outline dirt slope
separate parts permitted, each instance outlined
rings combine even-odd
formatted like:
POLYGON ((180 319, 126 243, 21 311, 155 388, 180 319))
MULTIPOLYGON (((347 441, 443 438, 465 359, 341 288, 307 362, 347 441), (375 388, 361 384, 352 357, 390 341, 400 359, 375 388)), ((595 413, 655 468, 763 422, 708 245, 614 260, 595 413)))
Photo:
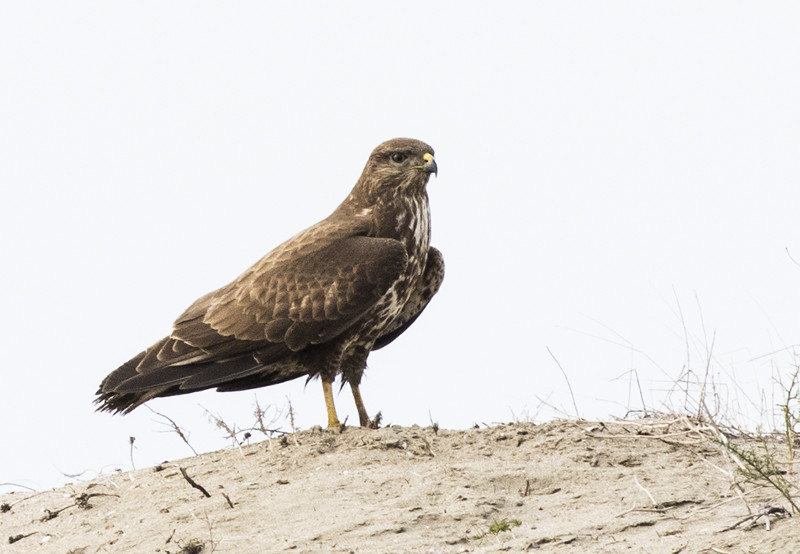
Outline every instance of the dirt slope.
POLYGON ((349 428, 341 433, 314 429, 246 447, 207 454, 129 473, 122 473, 37 494, 17 493, 0 496, 0 551, 12 553, 179 552, 328 552, 359 553, 432 552, 627 552, 656 553, 701 552, 800 552, 800 517, 788 518, 779 510, 789 507, 774 489, 743 483, 744 501, 732 486, 730 463, 712 443, 698 439, 676 420, 605 423, 555 422, 541 425, 517 424, 461 431, 392 427, 376 430, 349 428), (767 516, 729 529, 748 515, 748 507, 754 511, 776 507, 766 530, 767 516), (179 468, 210 494, 207 498, 183 477, 179 468))

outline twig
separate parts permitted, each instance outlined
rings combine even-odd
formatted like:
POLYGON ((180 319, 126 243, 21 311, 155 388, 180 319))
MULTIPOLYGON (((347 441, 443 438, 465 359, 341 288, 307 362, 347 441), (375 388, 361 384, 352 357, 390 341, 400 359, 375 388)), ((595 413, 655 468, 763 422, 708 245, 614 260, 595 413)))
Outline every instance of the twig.
POLYGON ((14 502, 7 504, 11 507, 12 507, 20 503, 36 497, 50 492, 52 491, 40 491, 28 496, 20 499, 14 502))
POLYGON ((295 446, 299 446, 299 442, 296 436, 296 430, 295 425, 294 414, 292 404, 290 399, 287 395, 288 411, 289 420, 290 422, 291 434, 295 444, 295 446))
POLYGON ((701 501, 693 500, 679 500, 675 501, 667 501, 656 505, 652 508, 636 508, 636 507, 629 509, 614 516, 616 518, 618 518, 633 512, 660 513, 664 513, 671 509, 677 508, 689 504, 696 504, 701 503, 701 501))
POLYGON ((651 415, 647 408, 644 398, 637 370, 635 368, 626 371, 610 380, 613 382, 621 379, 625 376, 628 376, 628 397, 626 406, 627 408, 625 418, 632 414, 637 414, 641 412, 644 415, 639 417, 647 418, 651 415), (637 409, 635 410, 631 408, 631 387, 634 380, 638 390, 641 404, 641 411, 637 409))
POLYGON ((520 493, 522 497, 526 497, 530 495, 531 486, 530 479, 526 479, 526 482, 524 491, 521 490, 520 493))
MULTIPOLYGON (((544 406, 548 407, 560 416, 562 416, 567 420, 571 419, 570 414, 556 407, 556 406, 549 402, 549 398, 553 395, 551 394, 547 396, 547 401, 538 396, 534 396, 539 402, 539 407, 544 406)), ((488 427, 491 425, 484 424, 488 427)))
POLYGON ((770 530, 770 524, 769 515, 774 514, 782 514, 785 516, 789 514, 784 508, 767 506, 758 512, 753 513, 735 523, 731 526, 719 531, 720 533, 729 531, 748 521, 752 524, 755 524, 760 517, 765 517, 767 522, 766 525, 767 530, 770 530))
POLYGON ((94 493, 88 494, 84 493, 73 497, 76 502, 53 511, 54 510, 44 509, 45 515, 39 520, 43 522, 48 521, 57 517, 61 512, 74 507, 89 508, 92 506, 87 502, 91 497, 100 496, 111 496, 120 497, 116 494, 104 493, 94 493))
POLYGON ((561 371, 564 377, 568 387, 571 397, 575 413, 577 419, 582 419, 579 414, 573 391, 568 377, 565 371, 560 363, 552 352, 548 346, 546 346, 547 351, 553 359, 558 367, 561 371))
POLYGON ((258 400, 257 395, 255 398, 255 406, 254 415, 256 418, 256 424, 258 425, 251 428, 253 430, 257 430, 264 434, 271 442, 272 434, 287 434, 286 432, 279 429, 272 429, 271 426, 277 422, 281 415, 281 411, 276 409, 276 414, 268 424, 265 423, 264 416, 269 408, 269 406, 262 409, 258 400))
POLYGON ((721 468, 715 464, 704 457, 702 457, 703 461, 707 464, 711 466, 730 479, 732 477, 732 473, 729 471, 722 468, 721 468))
MULTIPOLYGON (((712 339, 710 347, 707 346, 705 371, 702 383, 699 399, 699 403, 697 417, 701 420, 704 410, 709 419, 713 419, 706 402, 706 391, 712 358, 712 354, 715 342, 716 334, 716 329, 712 335, 712 339)), ((701 313, 701 322, 702 320, 702 310, 701 313)), ((705 328, 703 328, 704 332, 705 337, 705 328)))
MULTIPOLYGON (((686 517, 678 518, 681 520, 685 520, 693 518, 698 514, 704 513, 715 509, 731 502, 739 500, 744 500, 739 496, 735 496, 737 497, 732 497, 713 505, 704 508, 700 508, 685 516, 686 517)), ((756 491, 760 490, 766 487, 763 485, 756 485, 754 488, 744 493, 746 495, 750 494, 756 491)))
POLYGON ((783 433, 786 441, 789 462, 794 462, 794 443, 797 436, 796 427, 800 421, 800 394, 797 389, 800 384, 800 364, 795 364, 795 369, 792 375, 788 386, 784 386, 782 382, 778 382, 785 391, 785 402, 779 405, 783 414, 783 425, 784 429, 783 433), (793 404, 798 410, 797 414, 794 413, 793 404))
POLYGON ((136 470, 136 469, 133 456, 134 444, 134 443, 136 439, 133 435, 129 437, 130 449, 130 456, 131 466, 134 471, 136 470))
POLYGON ((242 450, 241 445, 238 440, 238 432, 235 425, 231 427, 219 416, 215 415, 206 408, 201 405, 200 406, 217 427, 225 431, 237 447, 241 456, 244 457, 244 454, 242 450))
MULTIPOLYGON (((679 298, 674 284, 672 288, 675 299, 679 316, 683 330, 685 346, 686 346, 686 362, 687 378, 691 365, 691 351, 688 331, 679 298)), ((687 387, 685 392, 684 407, 686 407, 688 402, 689 392, 687 387)))
POLYGON ((636 485, 647 495, 654 507, 658 506, 658 505, 654 498, 648 490, 642 486, 638 480, 637 476, 634 473, 633 477, 636 485))
POLYGON ((211 546, 211 552, 215 552, 217 544, 214 540, 213 535, 213 524, 209 516, 207 510, 205 513, 205 518, 207 523, 209 536, 209 542, 211 546))
MULTIPOLYGON (((730 485, 735 491, 749 513, 753 512, 745 497, 745 492, 735 476, 732 466, 734 465, 738 466, 740 471, 746 474, 746 469, 744 463, 736 456, 731 452, 731 446, 728 436, 722 431, 713 418, 709 415, 709 425, 701 429, 704 430, 712 430, 715 436, 710 440, 718 445, 726 461, 731 468, 728 472, 730 485)), ((687 417, 684 417, 684 424, 692 428, 692 424, 687 417)), ((694 427, 700 437, 705 438, 699 428, 694 427)))
POLYGON ((23 534, 13 535, 8 537, 8 544, 12 544, 19 541, 23 539, 31 536, 35 534, 39 533, 39 531, 34 531, 32 532, 27 534, 23 534))
POLYGON ((206 498, 211 496, 204 487, 200 485, 191 478, 183 467, 179 467, 180 472, 188 483, 193 487, 197 489, 202 492, 206 498))
MULTIPOLYGON (((666 421, 656 420, 647 421, 625 420, 617 420, 621 426, 632 426, 655 427, 669 427, 675 424, 683 421, 683 415, 666 421)), ((662 417, 666 417, 666 413, 662 417)))
POLYGON ((6 482, 4 483, 0 483, 0 486, 12 486, 27 489, 33 492, 37 491, 33 488, 23 485, 15 483, 6 482))
POLYGON ((646 434, 608 435, 603 435, 590 433, 586 433, 587 436, 594 438, 626 439, 642 439, 646 438, 655 439, 661 439, 671 437, 685 436, 694 432, 691 430, 678 432, 661 434, 661 435, 646 434))
POLYGON ((615 515, 614 518, 619 518, 633 512, 660 513, 663 513, 667 510, 658 508, 637 508, 635 507, 630 509, 626 510, 615 515))
POLYGON ((644 412, 646 417, 649 415, 643 393, 637 370, 633 369, 633 373, 640 398, 640 401, 642 405, 642 409, 644 412))
POLYGON ((439 426, 438 421, 436 422, 433 420, 432 415, 430 409, 429 410, 429 418, 431 425, 432 431, 433 429, 434 434, 438 434, 439 426))
POLYGON ((221 492, 222 495, 226 500, 229 506, 233 509, 234 507, 234 505, 230 498, 228 494, 224 492, 221 492))
POLYGON ((788 247, 785 247, 785 250, 789 258, 795 265, 800 266, 800 263, 793 257, 789 251, 788 247))
POLYGON ((191 449, 195 456, 197 455, 197 452, 192 446, 189 442, 183 430, 178 426, 176 422, 167 416, 158 412, 154 410, 148 405, 144 403, 144 407, 148 409, 153 413, 165 419, 169 422, 170 426, 175 433, 180 437, 187 446, 191 449))

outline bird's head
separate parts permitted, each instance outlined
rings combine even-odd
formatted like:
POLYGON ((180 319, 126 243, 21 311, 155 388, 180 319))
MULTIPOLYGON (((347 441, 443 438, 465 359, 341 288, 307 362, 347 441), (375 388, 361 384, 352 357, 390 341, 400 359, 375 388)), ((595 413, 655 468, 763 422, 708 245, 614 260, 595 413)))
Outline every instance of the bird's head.
POLYGON ((422 193, 432 173, 436 175, 438 171, 433 149, 422 141, 405 138, 397 138, 385 142, 376 147, 371 154, 353 193, 366 199, 370 205, 386 195, 422 193))

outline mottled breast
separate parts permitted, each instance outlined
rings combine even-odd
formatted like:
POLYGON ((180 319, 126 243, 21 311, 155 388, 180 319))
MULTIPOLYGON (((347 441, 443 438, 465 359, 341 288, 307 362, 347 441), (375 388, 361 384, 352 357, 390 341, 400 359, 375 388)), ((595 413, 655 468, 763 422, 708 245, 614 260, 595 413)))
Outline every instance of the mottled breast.
POLYGON ((427 194, 405 196, 397 200, 393 208, 393 216, 381 222, 381 236, 398 239, 405 247, 408 254, 408 264, 405 271, 389 290, 378 301, 375 306, 366 316, 356 335, 358 343, 370 347, 400 314, 415 287, 420 286, 421 278, 426 264, 430 241, 430 214, 427 194))

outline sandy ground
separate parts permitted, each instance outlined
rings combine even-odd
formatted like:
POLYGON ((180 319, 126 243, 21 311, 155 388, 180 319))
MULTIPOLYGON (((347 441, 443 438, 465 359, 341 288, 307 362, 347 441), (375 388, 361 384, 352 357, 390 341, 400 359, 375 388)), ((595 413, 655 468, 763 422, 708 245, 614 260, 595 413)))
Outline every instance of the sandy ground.
POLYGON ((216 552, 454 553, 463 552, 631 552, 635 553, 724 552, 800 552, 800 517, 788 517, 788 504, 775 489, 745 482, 717 446, 691 432, 680 418, 602 423, 580 422, 524 423, 460 431, 391 427, 375 430, 348 428, 340 433, 318 428, 236 449, 221 451, 39 493, 19 492, 0 496, 0 548, 1 552, 93 553, 97 552, 168 553, 216 552), (184 478, 179 468, 209 493, 208 498, 184 478), (774 513, 747 522, 748 510, 774 513))

